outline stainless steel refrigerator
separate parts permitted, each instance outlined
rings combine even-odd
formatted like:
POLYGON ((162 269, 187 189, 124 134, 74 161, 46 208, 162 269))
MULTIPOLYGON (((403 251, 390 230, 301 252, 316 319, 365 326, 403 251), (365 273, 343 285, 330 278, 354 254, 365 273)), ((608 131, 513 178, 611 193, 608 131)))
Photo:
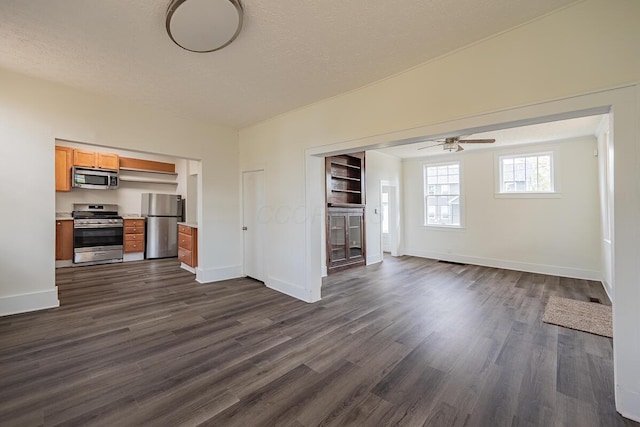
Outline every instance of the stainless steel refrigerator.
POLYGON ((142 198, 141 215, 146 218, 146 234, 145 259, 159 258, 176 257, 178 252, 177 222, 182 219, 182 199, 180 195, 161 194, 149 193, 143 193, 142 198))

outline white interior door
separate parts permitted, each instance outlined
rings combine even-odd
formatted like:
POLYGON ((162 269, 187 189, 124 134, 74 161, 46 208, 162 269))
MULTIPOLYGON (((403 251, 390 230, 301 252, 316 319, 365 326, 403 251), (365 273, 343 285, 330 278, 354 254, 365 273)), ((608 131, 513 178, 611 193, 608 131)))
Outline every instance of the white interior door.
POLYGON ((381 190, 381 197, 380 201, 381 213, 381 222, 382 244, 382 248, 383 252, 390 252, 391 248, 390 243, 389 230, 390 226, 389 217, 389 193, 390 187, 386 185, 382 185, 381 190))
POLYGON ((264 260, 265 254, 264 247, 265 223, 264 218, 261 218, 261 213, 264 213, 265 201, 264 170, 254 171, 243 172, 243 237, 244 259, 244 274, 250 277, 264 282, 264 260))
POLYGON ((388 183, 382 183, 381 188, 381 197, 380 201, 381 215, 381 220, 382 248, 383 252, 390 252, 396 256, 397 248, 398 218, 397 217, 397 187, 388 183))

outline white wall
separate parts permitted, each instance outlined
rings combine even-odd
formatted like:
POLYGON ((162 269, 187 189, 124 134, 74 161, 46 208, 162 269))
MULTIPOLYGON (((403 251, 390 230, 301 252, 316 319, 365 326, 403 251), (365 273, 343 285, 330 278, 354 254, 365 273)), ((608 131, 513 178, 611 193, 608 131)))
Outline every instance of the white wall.
POLYGON ((365 216, 366 238, 366 250, 367 264, 370 264, 382 261, 381 240, 381 182, 385 181, 393 183, 398 187, 398 192, 402 189, 400 185, 402 174, 402 163, 400 159, 374 150, 366 151, 366 201, 365 216))
POLYGON ((551 144, 532 144, 515 148, 469 150, 462 152, 417 159, 408 159, 403 162, 404 180, 404 192, 405 254, 430 258, 572 277, 600 280, 600 234, 597 159, 594 155, 597 140, 593 137, 555 142, 551 144), (520 153, 554 151, 554 166, 557 172, 556 186, 561 192, 548 198, 496 197, 495 156, 520 153), (461 161, 464 221, 462 229, 449 229, 424 226, 423 164, 430 162, 445 162, 454 160, 461 161))
POLYGON ((0 247, 0 314, 31 310, 57 304, 54 263, 55 253, 55 228, 54 147, 56 138, 72 141, 85 141, 102 146, 202 160, 202 172, 199 178, 200 218, 198 280, 209 281, 241 275, 241 268, 238 181, 238 156, 237 131, 175 116, 162 110, 136 104, 131 102, 93 94, 0 69, 0 191, 3 207, 0 211, 0 233, 3 243, 0 247))
MULTIPOLYGON (((458 131, 464 128, 449 128, 448 124, 463 119, 488 125, 482 118, 495 113, 557 100, 575 99, 578 95, 595 93, 610 88, 640 81, 640 56, 636 53, 640 42, 640 2, 633 0, 586 0, 522 26, 518 27, 369 86, 304 107, 240 130, 240 168, 263 165, 267 174, 266 189, 268 201, 274 209, 295 209, 299 216, 283 220, 271 226, 268 238, 272 248, 269 262, 272 287, 311 300, 319 297, 322 217, 322 200, 319 196, 322 170, 320 162, 314 157, 347 149, 356 151, 371 144, 383 144, 402 136, 417 137, 419 129, 458 131), (300 215, 308 219, 306 225, 300 220, 300 215), (318 191, 311 191, 316 180, 318 191)), ((624 363, 623 374, 616 373, 616 383, 628 398, 621 405, 627 415, 634 413, 632 402, 640 409, 640 370, 630 367, 631 361, 640 358, 638 343, 637 316, 632 307, 621 307, 615 313, 620 337, 629 341, 629 347, 620 348, 616 361, 624 363)), ((637 308, 640 298, 634 287, 640 278, 623 251, 616 251, 616 294, 623 287, 628 298, 637 308)), ((636 134, 628 125, 631 113, 625 113, 622 137, 630 139, 619 144, 620 152, 616 154, 616 171, 632 172, 633 168, 628 163, 619 168, 618 156, 626 157, 626 162, 636 161, 636 152, 631 149, 636 134)), ((627 230, 616 232, 616 238, 638 228, 630 212, 625 214, 617 209, 629 209, 616 199, 616 216, 627 230)), ((619 189, 627 196, 634 194, 630 188, 624 187, 619 189)), ((543 116, 548 110, 540 105, 539 110, 543 116)), ((626 111, 635 111, 630 103, 626 111)))

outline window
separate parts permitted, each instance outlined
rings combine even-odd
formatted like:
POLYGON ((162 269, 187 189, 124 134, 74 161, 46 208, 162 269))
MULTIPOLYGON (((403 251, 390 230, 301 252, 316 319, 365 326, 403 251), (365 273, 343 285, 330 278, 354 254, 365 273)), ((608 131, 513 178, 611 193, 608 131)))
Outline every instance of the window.
POLYGON ((499 157, 499 193, 550 193, 554 192, 553 154, 549 152, 543 153, 529 154, 499 157))
POLYGON ((460 162, 451 162, 447 163, 430 165, 424 165, 424 225, 429 226, 461 227, 461 205, 460 162))

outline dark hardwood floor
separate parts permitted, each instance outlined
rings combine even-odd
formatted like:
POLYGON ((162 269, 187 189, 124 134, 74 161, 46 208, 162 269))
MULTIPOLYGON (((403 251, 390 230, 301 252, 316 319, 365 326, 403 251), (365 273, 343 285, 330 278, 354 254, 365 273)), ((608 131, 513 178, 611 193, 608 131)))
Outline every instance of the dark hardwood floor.
POLYGON ((57 270, 61 308, 0 318, 0 425, 205 426, 315 426, 319 425, 494 426, 638 426, 615 413, 613 391, 612 340, 540 322, 547 297, 556 295, 587 301, 593 296, 607 302, 600 283, 474 266, 463 266, 410 257, 388 258, 381 264, 338 273, 325 280, 322 302, 310 305, 278 293, 249 278, 200 285, 174 259, 57 270))

